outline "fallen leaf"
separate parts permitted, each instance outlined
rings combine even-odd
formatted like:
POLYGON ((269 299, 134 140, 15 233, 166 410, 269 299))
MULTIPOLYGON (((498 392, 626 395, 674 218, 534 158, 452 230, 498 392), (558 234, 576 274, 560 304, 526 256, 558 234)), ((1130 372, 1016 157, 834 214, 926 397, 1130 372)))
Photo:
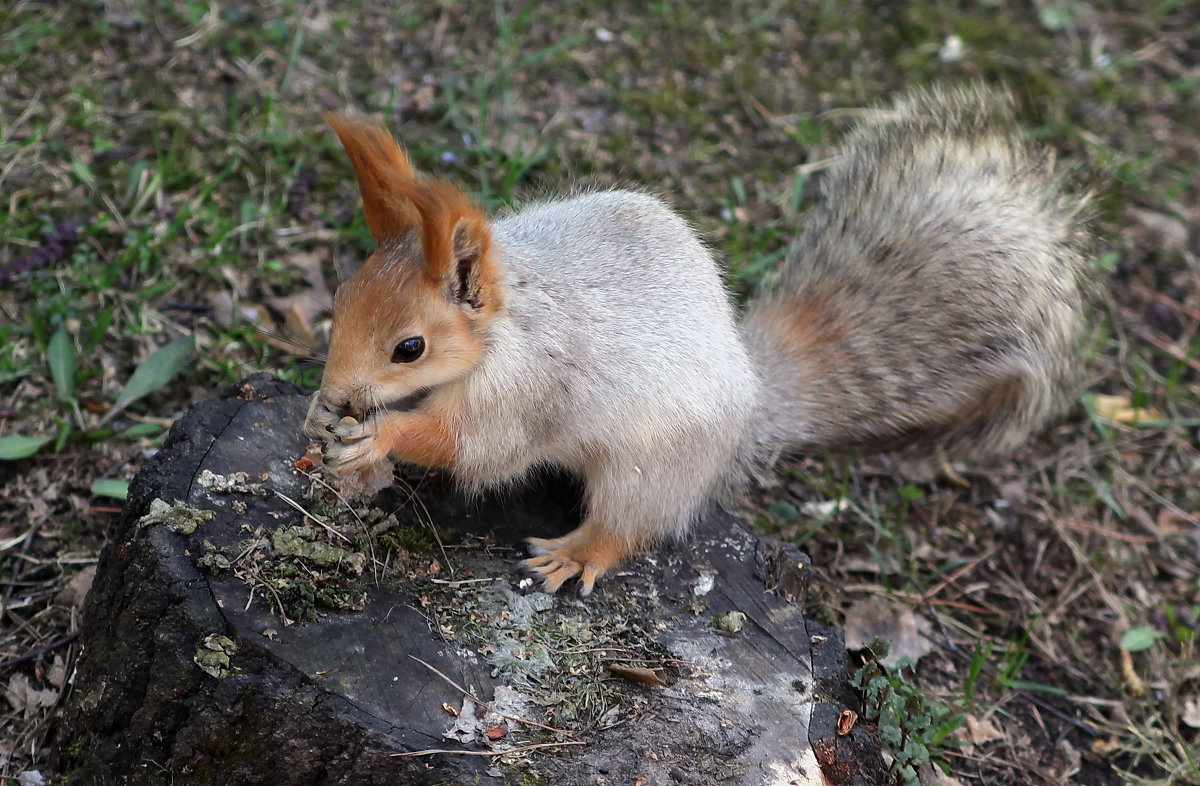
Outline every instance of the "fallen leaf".
POLYGON ((1186 725, 1192 728, 1200 729, 1200 694, 1184 700, 1183 711, 1181 718, 1182 722, 1186 725))
POLYGON ((937 766, 931 764, 920 767, 920 778, 919 782, 925 786, 962 786, 961 781, 945 773, 937 766))
POLYGON ((258 305, 235 301, 233 294, 224 290, 208 293, 207 298, 213 310, 213 318, 218 325, 224 328, 230 328, 245 324, 253 325, 265 330, 274 330, 274 325, 265 307, 258 305))
POLYGON ((16 673, 11 678, 5 690, 5 697, 14 710, 21 712, 25 718, 30 718, 40 710, 53 706, 57 702, 60 691, 53 689, 47 689, 41 690, 34 688, 28 676, 22 673, 16 673))
POLYGON ((655 685, 662 687, 669 687, 660 675, 660 671, 642 667, 631 667, 613 663, 608 663, 608 669, 614 675, 637 683, 655 685))
POLYGON ((45 679, 50 685, 60 689, 64 686, 67 676, 66 664, 61 655, 55 655, 49 667, 46 672, 45 679))
POLYGON ((969 714, 965 716, 966 739, 976 746, 993 741, 1002 739, 1006 736, 987 719, 979 719, 969 714))
POLYGON ((492 740, 496 740, 504 738, 508 732, 507 728, 500 726, 494 728, 488 729, 485 733, 488 738, 492 740))
POLYGON ((1190 232, 1187 224, 1176 216, 1161 212, 1129 207, 1128 214, 1149 237, 1154 247, 1185 254, 1188 248, 1190 232))
POLYGON ((881 661, 886 665, 894 666, 906 658, 915 664, 919 659, 933 650, 934 646, 929 637, 932 627, 928 620, 915 614, 907 607, 876 599, 858 600, 847 610, 844 629, 846 648, 852 650, 864 649, 878 637, 889 644, 888 656, 881 661))
POLYGON ((1187 531, 1200 524, 1200 515, 1191 515, 1163 507, 1159 511, 1155 519, 1156 524, 1159 530, 1159 536, 1164 538, 1187 531))
POLYGON ((77 608, 81 607, 92 585, 96 572, 96 565, 90 565, 81 570, 74 575, 56 597, 56 601, 62 605, 77 608))
POLYGON ((287 295, 268 299, 267 304, 283 316, 285 324, 292 338, 308 347, 314 347, 317 343, 315 324, 318 318, 331 308, 332 296, 326 285, 322 265, 322 256, 311 252, 298 252, 287 259, 288 264, 300 271, 307 286, 298 288, 287 295))
POLYGON ((1147 407, 1135 407, 1127 396, 1112 396, 1100 394, 1092 394, 1091 401, 1093 410, 1098 417, 1109 422, 1124 425, 1138 425, 1142 423, 1162 420, 1164 416, 1160 411, 1147 407))
POLYGON ((853 729, 858 718, 858 714, 852 710, 846 709, 841 712, 837 721, 836 730, 837 735, 842 736, 848 735, 853 729))
POLYGON ((1056 746, 1051 765, 1051 773, 1054 778, 1055 782, 1066 785, 1072 782, 1070 778, 1081 770, 1082 758, 1080 751, 1063 738, 1056 746))

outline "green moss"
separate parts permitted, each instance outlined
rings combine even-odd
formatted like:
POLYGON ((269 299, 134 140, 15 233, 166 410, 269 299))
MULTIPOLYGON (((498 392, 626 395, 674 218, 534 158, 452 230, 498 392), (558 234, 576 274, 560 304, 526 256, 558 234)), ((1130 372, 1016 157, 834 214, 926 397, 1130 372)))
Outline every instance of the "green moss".
POLYGON ((204 638, 196 650, 193 660, 200 669, 214 678, 223 679, 231 673, 231 659, 238 649, 236 643, 224 635, 216 634, 210 634, 204 638))
POLYGON ((145 527, 159 524, 164 525, 171 530, 184 535, 192 535, 196 530, 198 525, 213 518, 214 512, 209 510, 193 508, 178 500, 168 503, 160 499, 154 499, 150 503, 148 512, 138 520, 137 525, 139 530, 145 527))
POLYGON ((343 568, 355 574, 361 573, 366 561, 365 555, 315 539, 318 533, 310 527, 293 526, 277 529, 272 535, 272 543, 275 553, 281 557, 297 557, 322 568, 343 568))

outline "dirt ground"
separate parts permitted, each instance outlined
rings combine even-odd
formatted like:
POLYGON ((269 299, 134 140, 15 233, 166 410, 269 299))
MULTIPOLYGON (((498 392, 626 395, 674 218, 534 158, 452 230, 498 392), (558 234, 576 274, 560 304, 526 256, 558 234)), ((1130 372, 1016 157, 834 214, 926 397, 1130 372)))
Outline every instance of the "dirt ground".
POLYGON ((859 626, 866 607, 891 609, 917 627, 918 665, 902 672, 904 687, 946 707, 959 726, 932 752, 948 769, 939 782, 969 784, 1200 784, 1200 669, 1195 650, 1200 604, 1200 10, 1193 1, 895 2, 584 3, 580 0, 380 3, 97 0, 77 3, 10 2, 0 8, 0 440, 0 473, 0 778, 47 768, 58 709, 70 689, 83 594, 128 482, 186 406, 259 369, 313 386, 336 273, 370 249, 351 174, 320 112, 352 106, 386 119, 420 167, 460 183, 492 208, 584 185, 637 185, 660 193, 693 221, 730 266, 730 285, 741 298, 779 262, 853 109, 869 106, 908 85, 981 80, 1013 89, 1029 136, 1056 150, 1075 190, 1094 192, 1093 304, 1083 356, 1087 386, 1062 420, 1011 458, 961 470, 970 485, 906 483, 885 460, 805 460, 787 464, 744 501, 756 526, 791 539, 812 555, 818 575, 807 613, 840 625, 859 626), (187 336, 179 355, 154 354, 187 336))

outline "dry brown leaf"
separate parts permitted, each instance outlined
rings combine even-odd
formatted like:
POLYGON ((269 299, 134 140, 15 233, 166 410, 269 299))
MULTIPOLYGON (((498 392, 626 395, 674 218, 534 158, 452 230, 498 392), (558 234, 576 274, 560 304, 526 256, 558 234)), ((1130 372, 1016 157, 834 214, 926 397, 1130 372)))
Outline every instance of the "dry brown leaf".
POLYGON ((929 637, 932 627, 928 620, 915 614, 907 607, 877 599, 858 600, 847 610, 844 628, 846 647, 852 650, 864 649, 878 637, 889 644, 889 652, 882 662, 889 666, 896 666, 901 659, 908 658, 914 664, 922 657, 932 651, 934 647, 929 637))
POLYGON ((1129 216, 1143 229, 1156 247, 1170 250, 1177 253, 1186 253, 1188 248, 1190 233, 1188 225, 1176 216, 1164 212, 1132 207, 1127 210, 1129 216))
POLYGON ((1063 738, 1056 746, 1051 765, 1051 773, 1057 783, 1066 785, 1072 782, 1071 777, 1080 771, 1082 762, 1081 752, 1063 738))
POLYGON ((22 673, 16 673, 11 678, 5 690, 5 697, 14 710, 21 712, 24 718, 29 718, 35 715, 39 710, 51 707, 57 702, 60 692, 55 689, 38 689, 34 688, 28 676, 22 673))
POLYGON ((335 486, 343 496, 350 500, 366 499, 375 496, 379 491, 393 484, 393 464, 389 461, 382 461, 354 473, 335 478, 335 486))
POLYGON ((220 327, 227 328, 242 324, 249 324, 270 330, 274 330, 274 323, 266 309, 262 306, 235 301, 234 296, 228 291, 223 290, 208 293, 207 298, 213 310, 213 319, 220 327))
MULTIPOLYGON (((309 310, 303 307, 299 302, 294 301, 280 306, 284 317, 284 322, 289 335, 299 343, 312 348, 316 343, 316 336, 313 324, 314 320, 310 317, 309 310)), ((273 305, 283 298, 281 298, 272 300, 273 305)))
POLYGON ((1134 407, 1128 396, 1112 396, 1100 394, 1095 394, 1091 397, 1093 409, 1097 416, 1112 423, 1135 426, 1142 423, 1160 420, 1164 417, 1160 411, 1147 407, 1134 407))
POLYGON ((1200 516, 1185 514, 1163 506, 1155 518, 1155 522, 1158 528, 1160 537, 1167 537, 1185 532, 1200 524, 1200 516))
POLYGON ((325 282, 321 255, 311 252, 297 252, 286 260, 290 266, 300 271, 307 286, 301 287, 285 296, 270 298, 266 304, 284 316, 284 321, 291 338, 309 347, 314 347, 317 343, 315 326, 318 319, 331 307, 332 296, 325 282))
POLYGON ((932 765, 924 765, 920 770, 920 783, 926 786, 962 786, 962 782, 948 774, 943 773, 939 767, 932 765))
POLYGON ((60 604, 77 608, 81 607, 93 582, 96 572, 96 565, 89 565, 78 572, 71 578, 66 586, 57 594, 56 601, 60 604))
POLYGON ((966 738, 970 743, 977 746, 992 741, 1003 739, 1005 735, 993 724, 989 720, 977 718, 969 714, 965 716, 966 738))
POLYGON ((1184 724, 1192 728, 1200 729, 1200 693, 1184 701, 1181 719, 1184 724))
POLYGON ((55 655, 51 662, 50 667, 46 670, 45 679, 48 683, 56 688, 61 689, 65 685, 67 674, 66 663, 61 655, 55 655))
POLYGON ((655 685, 662 687, 668 687, 666 682, 662 678, 659 670, 654 670, 643 667, 632 667, 613 663, 609 663, 608 668, 611 673, 617 676, 637 683, 655 685))

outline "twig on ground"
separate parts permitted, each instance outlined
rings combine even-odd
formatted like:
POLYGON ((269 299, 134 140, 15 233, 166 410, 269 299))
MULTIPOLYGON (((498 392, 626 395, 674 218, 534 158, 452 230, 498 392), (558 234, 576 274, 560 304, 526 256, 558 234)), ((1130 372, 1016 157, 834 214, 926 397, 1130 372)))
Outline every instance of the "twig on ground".
POLYGON ((569 740, 565 741, 529 744, 504 750, 488 751, 438 749, 429 749, 418 751, 391 754, 392 757, 403 757, 420 756, 440 754, 497 757, 534 749, 572 745, 585 745, 585 741, 569 740))
POLYGON ((40 659, 50 652, 75 641, 81 634, 81 630, 77 630, 66 636, 47 644, 29 651, 22 655, 0 663, 0 672, 30 660, 36 660, 40 659))

